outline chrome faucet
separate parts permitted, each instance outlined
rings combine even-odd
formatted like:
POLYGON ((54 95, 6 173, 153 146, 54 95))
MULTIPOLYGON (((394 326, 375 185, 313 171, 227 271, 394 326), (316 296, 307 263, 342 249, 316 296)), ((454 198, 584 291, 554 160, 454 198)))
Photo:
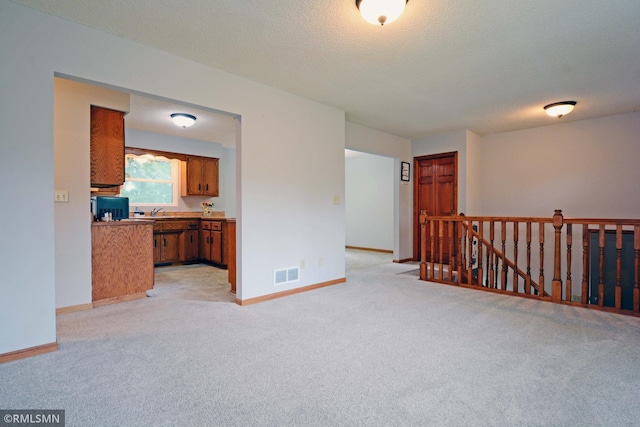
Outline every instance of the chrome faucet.
MULTIPOLYGON (((161 211, 163 211, 165 210, 161 207, 157 208, 155 208, 151 210, 151 216, 154 217, 161 211)), ((166 215, 166 210, 164 214, 166 215)))

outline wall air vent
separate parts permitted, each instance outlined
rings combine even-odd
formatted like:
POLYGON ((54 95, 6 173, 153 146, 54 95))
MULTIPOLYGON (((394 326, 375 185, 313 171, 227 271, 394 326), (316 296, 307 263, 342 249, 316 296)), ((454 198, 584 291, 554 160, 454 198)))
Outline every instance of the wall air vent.
POLYGON ((299 267, 293 267, 289 268, 281 269, 274 271, 274 285, 281 285, 297 281, 299 280, 299 267))

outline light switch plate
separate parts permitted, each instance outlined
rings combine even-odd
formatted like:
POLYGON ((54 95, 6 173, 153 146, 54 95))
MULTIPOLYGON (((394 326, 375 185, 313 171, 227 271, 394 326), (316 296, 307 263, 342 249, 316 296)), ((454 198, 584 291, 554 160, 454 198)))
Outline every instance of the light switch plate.
POLYGON ((68 190, 56 190, 54 194, 54 201, 57 202, 63 202, 67 203, 69 200, 69 194, 68 190))

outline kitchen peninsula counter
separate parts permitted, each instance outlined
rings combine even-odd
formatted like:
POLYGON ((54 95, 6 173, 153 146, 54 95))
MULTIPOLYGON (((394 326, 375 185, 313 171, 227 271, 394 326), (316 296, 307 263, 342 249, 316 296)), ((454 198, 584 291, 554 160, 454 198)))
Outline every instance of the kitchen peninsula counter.
POLYGON ((91 227, 92 249, 92 298, 94 306, 102 305, 145 297, 146 291, 152 289, 154 284, 153 241, 153 229, 154 221, 150 219, 132 219, 128 220, 105 222, 93 222, 91 227))

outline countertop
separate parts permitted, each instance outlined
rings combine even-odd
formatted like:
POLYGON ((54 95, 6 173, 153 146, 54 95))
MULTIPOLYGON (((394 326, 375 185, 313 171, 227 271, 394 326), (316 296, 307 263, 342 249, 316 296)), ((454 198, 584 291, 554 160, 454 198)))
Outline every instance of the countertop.
POLYGON ((102 221, 96 221, 92 222, 92 227, 116 226, 142 225, 153 225, 154 221, 150 219, 140 218, 132 218, 119 221, 110 221, 106 222, 102 221))
POLYGON ((206 221, 222 221, 235 220, 235 218, 227 218, 223 216, 203 216, 195 212, 192 216, 182 215, 169 215, 165 216, 163 215, 152 217, 149 216, 124 219, 119 221, 108 221, 110 222, 96 221, 92 222, 92 226, 118 226, 135 225, 152 224, 157 221, 167 221, 190 220, 196 219, 206 221))

